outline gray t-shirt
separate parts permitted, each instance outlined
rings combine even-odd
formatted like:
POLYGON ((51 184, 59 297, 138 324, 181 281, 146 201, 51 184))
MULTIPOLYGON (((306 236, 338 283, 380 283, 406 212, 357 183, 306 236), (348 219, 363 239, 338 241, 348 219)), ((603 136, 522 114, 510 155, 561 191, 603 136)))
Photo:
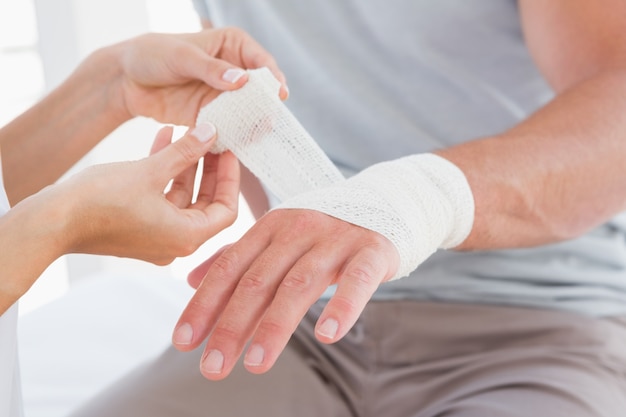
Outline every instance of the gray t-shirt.
MULTIPOLYGON (((449 146, 500 132, 514 125, 550 100, 553 94, 533 63, 524 43, 516 0, 368 0, 348 1, 326 0, 194 0, 198 13, 218 26, 231 25, 245 29, 274 55, 287 77, 291 95, 286 104, 339 168, 348 176, 374 163, 449 146)), ((472 252, 438 251, 409 277, 382 285, 374 297, 388 299, 415 299, 498 304, 563 309, 596 316, 626 314, 626 220, 618 217, 582 237, 562 243, 527 249, 472 252)))

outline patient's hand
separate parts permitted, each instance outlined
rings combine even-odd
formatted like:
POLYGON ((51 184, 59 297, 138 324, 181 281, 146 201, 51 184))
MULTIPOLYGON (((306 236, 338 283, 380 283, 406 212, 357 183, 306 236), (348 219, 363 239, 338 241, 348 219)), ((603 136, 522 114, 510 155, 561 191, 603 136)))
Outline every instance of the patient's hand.
POLYGON ((252 342, 243 362, 250 372, 261 373, 270 369, 287 343, 293 332, 309 308, 331 284, 337 284, 337 290, 321 315, 316 328, 316 336, 322 342, 331 343, 341 339, 356 321, 368 301, 381 282, 389 279, 396 273, 399 263, 399 254, 391 242, 377 233, 343 221, 316 211, 299 209, 277 209, 263 216, 237 243, 223 249, 190 273, 189 281, 192 286, 200 285, 181 317, 174 333, 173 342, 178 349, 186 351, 196 348, 208 337, 207 344, 201 366, 202 373, 209 379, 222 379, 230 373, 248 341, 252 342))

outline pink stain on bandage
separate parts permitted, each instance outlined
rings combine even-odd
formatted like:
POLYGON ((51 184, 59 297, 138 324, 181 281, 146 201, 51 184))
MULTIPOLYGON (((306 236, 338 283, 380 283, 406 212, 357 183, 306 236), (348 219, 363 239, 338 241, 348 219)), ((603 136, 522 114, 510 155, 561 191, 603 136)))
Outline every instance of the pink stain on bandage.
POLYGON ((266 67, 255 70, 249 70, 249 81, 240 89, 223 93, 199 111, 196 123, 211 122, 217 127, 218 137, 212 152, 219 153, 229 150, 252 172, 281 200, 343 180, 343 176, 279 98, 280 83, 266 67))

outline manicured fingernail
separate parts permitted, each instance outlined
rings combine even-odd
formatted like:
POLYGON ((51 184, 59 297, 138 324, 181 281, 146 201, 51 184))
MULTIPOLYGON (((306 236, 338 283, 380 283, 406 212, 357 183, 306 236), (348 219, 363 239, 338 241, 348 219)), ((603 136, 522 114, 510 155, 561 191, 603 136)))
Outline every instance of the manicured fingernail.
POLYGON ((250 366, 258 366, 262 365, 264 358, 264 350, 262 346, 258 344, 253 344, 249 349, 244 360, 244 364, 250 366))
POLYGON ((202 368, 205 373, 212 373, 216 374, 221 372, 223 368, 224 361, 224 357, 222 353, 218 350, 211 350, 205 357, 202 363, 202 368))
POLYGON ((207 122, 198 124, 191 132, 191 135, 195 136, 199 141, 204 142, 208 142, 216 133, 216 129, 214 125, 207 122))
POLYGON ((338 329, 338 322, 334 319, 329 318, 324 321, 320 326, 317 331, 318 334, 327 338, 331 339, 335 339, 338 329))
POLYGON ((222 78, 223 80, 233 84, 237 82, 240 78, 246 74, 246 71, 245 71, 241 69, 232 68, 227 70, 223 73, 222 78))
POLYGON ((187 323, 184 323, 179 326, 176 329, 173 336, 173 342, 178 345, 187 345, 191 344, 193 337, 193 329, 191 325, 187 323))

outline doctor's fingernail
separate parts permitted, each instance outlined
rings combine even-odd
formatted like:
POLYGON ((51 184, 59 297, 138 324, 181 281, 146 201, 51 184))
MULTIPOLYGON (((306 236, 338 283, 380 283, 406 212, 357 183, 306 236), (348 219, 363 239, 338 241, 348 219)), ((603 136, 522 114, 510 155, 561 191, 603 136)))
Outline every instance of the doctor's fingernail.
POLYGON ((335 338, 338 330, 338 322, 334 319, 329 318, 322 323, 317 330, 318 334, 326 338, 333 339, 335 338))
POLYGON ((191 344, 193 337, 193 330, 192 326, 188 323, 184 323, 179 326, 176 329, 173 336, 173 342, 178 345, 187 345, 191 344))
POLYGON ((235 83, 242 77, 246 74, 246 71, 245 71, 241 69, 232 68, 227 70, 223 73, 222 78, 225 81, 233 84, 235 83))
POLYGON ((250 366, 258 366, 262 365, 264 358, 264 350, 262 346, 258 344, 253 344, 248 351, 246 355, 244 360, 244 364, 250 366))
POLYGON ((207 353, 202 362, 202 370, 206 373, 213 374, 217 374, 221 372, 223 368, 224 361, 224 357, 222 353, 218 350, 212 350, 207 353))
POLYGON ((205 121, 204 123, 200 123, 191 131, 191 135, 195 136, 199 141, 204 142, 208 142, 216 133, 216 129, 214 125, 205 121))

